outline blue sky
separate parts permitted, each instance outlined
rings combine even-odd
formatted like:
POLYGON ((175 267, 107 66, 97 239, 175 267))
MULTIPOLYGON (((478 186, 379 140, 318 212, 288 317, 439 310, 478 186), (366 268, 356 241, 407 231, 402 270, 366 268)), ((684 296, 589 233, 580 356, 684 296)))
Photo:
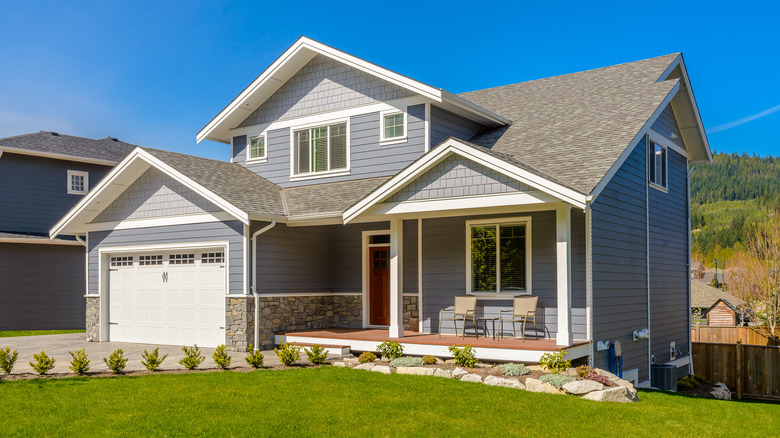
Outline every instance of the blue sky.
POLYGON ((584 70, 682 51, 712 148, 721 151, 780 155, 777 131, 780 126, 780 2, 680 2, 651 4, 643 2, 512 2, 505 5, 489 2, 243 2, 60 2, 7 2, 0 17, 0 137, 45 130, 96 138, 112 136, 137 144, 227 160, 228 146, 211 142, 195 143, 195 133, 302 34, 411 77, 456 93, 584 70))

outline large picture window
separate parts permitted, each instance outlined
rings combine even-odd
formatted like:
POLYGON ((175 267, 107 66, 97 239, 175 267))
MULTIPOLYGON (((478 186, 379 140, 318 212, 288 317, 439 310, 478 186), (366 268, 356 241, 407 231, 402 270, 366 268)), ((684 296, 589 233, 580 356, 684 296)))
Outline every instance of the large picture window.
POLYGON ((471 223, 467 224, 469 240, 469 291, 480 293, 516 293, 529 291, 529 275, 530 257, 528 237, 530 222, 524 219, 509 222, 489 223, 471 223))
POLYGON ((302 175, 347 169, 347 123, 329 125, 294 131, 294 175, 302 175))

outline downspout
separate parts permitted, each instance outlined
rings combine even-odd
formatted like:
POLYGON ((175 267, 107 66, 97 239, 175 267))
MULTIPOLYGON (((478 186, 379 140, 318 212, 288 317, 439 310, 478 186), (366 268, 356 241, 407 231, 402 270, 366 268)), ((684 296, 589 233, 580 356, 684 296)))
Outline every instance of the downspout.
POLYGON ((688 323, 687 332, 689 340, 689 347, 688 351, 689 361, 689 374, 694 374, 692 355, 692 337, 691 330, 692 326, 691 305, 691 280, 690 269, 691 267, 690 262, 692 254, 691 252, 692 248, 691 220, 690 177, 696 163, 692 163, 687 173, 687 192, 688 214, 688 233, 687 237, 688 243, 688 255, 687 259, 688 269, 688 295, 687 299, 688 307, 688 323))
POLYGON ((256 261, 257 257, 257 236, 273 228, 276 224, 276 219, 273 219, 270 224, 253 233, 251 237, 252 248, 251 261, 252 280, 251 289, 254 300, 254 350, 258 350, 259 326, 259 295, 256 289, 257 271, 256 261))
POLYGON ((87 243, 78 235, 75 235, 75 239, 84 246, 87 247, 87 243))

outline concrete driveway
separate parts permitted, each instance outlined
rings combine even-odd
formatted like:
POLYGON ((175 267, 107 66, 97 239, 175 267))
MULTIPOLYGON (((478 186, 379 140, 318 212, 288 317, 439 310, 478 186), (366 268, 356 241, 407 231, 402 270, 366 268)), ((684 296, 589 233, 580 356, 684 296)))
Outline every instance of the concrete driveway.
MULTIPOLYGON (((122 349, 128 361, 125 371, 136 371, 145 369, 141 362, 144 350, 151 351, 158 346, 160 355, 169 354, 159 369, 161 370, 184 369, 178 362, 184 355, 180 346, 173 346, 112 342, 87 342, 84 333, 69 334, 0 338, 0 348, 9 347, 18 351, 19 356, 12 374, 34 373, 29 363, 34 360, 33 355, 44 351, 56 360, 55 367, 48 373, 71 373, 70 366, 71 357, 68 351, 75 351, 84 348, 91 362, 89 372, 109 371, 103 359, 111 354, 115 349, 122 349)), ((200 347, 201 353, 206 358, 198 369, 216 368, 212 356, 214 349, 200 347)), ((232 358, 231 367, 244 367, 248 366, 245 361, 246 352, 228 352, 232 358)), ((266 366, 278 365, 280 363, 274 351, 264 351, 264 361, 266 366)))

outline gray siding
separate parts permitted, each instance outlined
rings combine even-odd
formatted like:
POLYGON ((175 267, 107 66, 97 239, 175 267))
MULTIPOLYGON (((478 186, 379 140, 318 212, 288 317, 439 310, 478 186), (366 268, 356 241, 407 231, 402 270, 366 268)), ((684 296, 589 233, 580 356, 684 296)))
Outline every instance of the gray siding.
MULTIPOLYGON (((639 380, 644 381, 649 378, 647 341, 632 342, 632 330, 647 328, 648 321, 647 282, 647 243, 645 143, 643 139, 635 148, 592 205, 592 260, 593 342, 600 340, 621 341, 624 361, 623 371, 639 368, 639 380)), ((607 368, 608 351, 595 352, 594 362, 596 367, 607 368)))
POLYGON ((228 256, 229 268, 228 277, 230 294, 244 294, 244 289, 243 268, 244 270, 243 224, 237 220, 227 222, 218 222, 119 230, 90 232, 88 236, 89 254, 89 271, 88 281, 90 294, 97 294, 99 289, 98 262, 100 249, 121 246, 168 244, 186 243, 206 241, 229 241, 229 252, 228 256))
POLYGON ((50 228, 74 205, 82 199, 82 195, 67 195, 68 182, 67 175, 68 169, 89 172, 89 188, 94 187, 109 170, 110 166, 105 166, 8 153, 4 153, 0 159, 0 188, 0 231, 44 234, 48 234, 50 228))
MULTIPOLYGON (((473 218, 457 217, 458 218, 423 219, 423 327, 426 332, 436 332, 438 328, 439 310, 453 305, 453 297, 466 292, 466 221, 473 218)), ((539 297, 537 324, 540 336, 554 337, 557 332, 556 255, 555 212, 550 211, 510 215, 515 216, 531 216, 532 244, 532 294, 539 297)), ((586 305, 585 290, 584 215, 580 212, 572 212, 572 305, 573 333, 575 339, 586 339, 585 309, 586 305)), ((499 309, 511 309, 511 301, 486 301, 479 301, 480 311, 487 315, 497 315, 499 309)), ((451 323, 443 326, 443 332, 453 332, 451 323)), ((533 335, 532 329, 527 328, 527 335, 533 335)), ((495 217, 507 217, 503 216, 483 216, 478 218, 495 217)))
POLYGON ((322 55, 317 55, 302 68, 238 126, 246 126, 342 109, 410 96, 412 92, 322 55))
POLYGON ((687 159, 670 149, 667 153, 668 161, 668 194, 654 189, 649 189, 650 259, 651 341, 651 352, 655 357, 655 363, 663 363, 670 360, 669 352, 670 342, 676 342, 676 348, 683 351, 682 357, 688 354, 689 341, 688 316, 690 309, 688 287, 689 274, 688 265, 690 259, 688 241, 689 236, 688 225, 687 172, 687 159))
POLYGON ((430 148, 432 148, 450 136, 464 140, 469 140, 484 128, 482 125, 457 115, 431 104, 430 129, 430 148))
POLYGON ((0 244, 0 330, 85 329, 85 301, 83 297, 85 289, 85 250, 83 246, 65 246, 34 244, 0 244))
POLYGON ((682 138, 677 122, 670 104, 663 111, 653 125, 652 129, 661 134, 669 140, 679 146, 683 147, 682 138), (673 133, 677 137, 671 138, 673 133))
POLYGON ((387 202, 400 202, 404 201, 479 195, 495 194, 529 190, 529 187, 521 183, 484 166, 459 156, 451 156, 446 159, 413 181, 388 199, 387 202))
POLYGON ((116 221, 131 219, 139 219, 191 214, 219 211, 219 207, 205 199, 183 184, 175 180, 156 168, 150 168, 97 216, 93 222, 116 221))

